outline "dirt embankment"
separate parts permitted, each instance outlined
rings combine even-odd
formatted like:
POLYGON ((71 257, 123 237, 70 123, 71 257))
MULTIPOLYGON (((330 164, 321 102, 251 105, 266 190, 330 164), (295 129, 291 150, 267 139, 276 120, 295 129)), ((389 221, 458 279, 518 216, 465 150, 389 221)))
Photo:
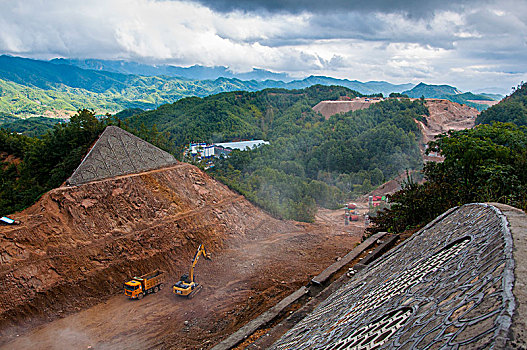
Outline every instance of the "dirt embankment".
MULTIPOLYGON (((443 99, 426 99, 426 104, 431 115, 426 117, 427 121, 426 124, 420 121, 416 121, 420 128, 423 136, 421 140, 420 147, 425 161, 441 161, 444 159, 439 155, 435 154, 425 155, 426 145, 430 141, 434 140, 435 136, 450 130, 461 130, 474 127, 475 119, 479 113, 476 109, 443 99)), ((382 195, 391 194, 401 189, 401 184, 406 180, 407 174, 402 172, 399 176, 383 184, 367 195, 360 199, 366 201, 369 195, 382 195)))
POLYGON ((23 349, 35 347, 54 349, 86 348, 90 347, 103 349, 170 348, 188 349, 209 348, 304 284, 360 241, 364 223, 344 226, 343 212, 315 225, 276 220, 191 165, 181 163, 172 167, 143 173, 52 190, 30 209, 11 216, 22 221, 22 226, 0 226, 0 347, 23 349), (167 288, 140 301, 130 301, 121 294, 122 283, 129 278, 158 268, 167 270, 167 288), (197 279, 205 288, 192 300, 176 297, 169 286, 188 270, 191 259, 199 243, 204 243, 213 256, 213 261, 201 260, 196 268, 197 279))
POLYGON ((425 144, 434 139, 435 136, 450 130, 461 130, 474 127, 475 119, 479 113, 475 108, 470 107, 446 100, 438 99, 426 99, 426 106, 428 107, 430 114, 427 118, 427 125, 419 121, 419 124, 423 133, 423 143, 425 144))
POLYGON ((350 111, 354 111, 368 108, 374 103, 381 102, 381 99, 370 99, 362 98, 358 99, 349 101, 322 101, 313 107, 313 111, 320 112, 327 120, 331 116, 340 113, 346 113, 350 111))
POLYGON ((221 248, 227 236, 235 234, 239 236, 261 224, 263 220, 281 226, 277 222, 191 165, 181 164, 170 168, 111 180, 100 181, 76 187, 55 189, 44 195, 39 202, 27 210, 12 216, 22 221, 20 226, 0 227, 0 278, 2 285, 0 292, 0 325, 4 327, 26 317, 45 316, 52 319, 59 310, 67 312, 98 302, 101 297, 114 293, 122 287, 122 283, 127 277, 158 268, 173 271, 187 265, 198 244, 202 242, 213 252, 221 248))

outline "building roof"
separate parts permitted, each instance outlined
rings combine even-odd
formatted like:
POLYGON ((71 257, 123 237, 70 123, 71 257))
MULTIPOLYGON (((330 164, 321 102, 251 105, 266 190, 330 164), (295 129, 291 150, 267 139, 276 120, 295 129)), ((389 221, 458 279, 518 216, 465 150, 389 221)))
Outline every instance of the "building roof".
POLYGON ((223 143, 217 143, 213 146, 218 146, 220 147, 241 150, 245 150, 248 146, 248 148, 252 149, 263 144, 269 144, 269 142, 268 141, 260 140, 252 140, 250 141, 231 142, 223 143))

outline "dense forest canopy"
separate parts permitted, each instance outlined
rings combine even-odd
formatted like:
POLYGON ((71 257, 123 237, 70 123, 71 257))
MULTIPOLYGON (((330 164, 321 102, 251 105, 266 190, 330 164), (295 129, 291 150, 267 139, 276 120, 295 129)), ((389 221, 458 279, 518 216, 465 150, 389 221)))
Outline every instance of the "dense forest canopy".
POLYGON ((319 85, 300 90, 269 89, 257 92, 236 92, 224 93, 203 98, 189 98, 125 119, 132 128, 155 127, 160 131, 169 132, 175 145, 181 150, 190 142, 220 142, 241 139, 266 139, 271 144, 252 151, 233 152, 230 157, 216 162, 211 174, 277 216, 307 221, 313 221, 316 205, 333 207, 353 195, 361 194, 408 169, 420 168, 422 162, 419 150, 420 131, 414 119, 424 119, 428 112, 422 100, 394 99, 374 104, 368 109, 334 116, 327 120, 311 108, 321 101, 362 96, 356 92, 343 87, 319 85))
POLYGON ((419 149, 420 132, 414 120, 425 113, 425 108, 420 101, 402 101, 392 100, 372 105, 369 109, 332 117, 327 121, 278 138, 270 144, 250 152, 233 152, 231 157, 218 161, 212 172, 215 176, 274 214, 286 218, 308 221, 313 221, 317 205, 328 207, 336 207, 351 196, 365 193, 386 180, 407 169, 419 168, 422 162, 419 149))
POLYGON ((56 118, 40 117, 32 117, 26 119, 14 118, 10 120, 4 121, 5 122, 0 121, 0 127, 14 132, 23 134, 27 136, 38 137, 44 135, 48 131, 53 128, 54 125, 61 122, 65 122, 65 120, 60 119, 56 118))
POLYGON ((493 122, 512 122, 519 126, 527 126, 527 83, 521 83, 518 87, 512 94, 499 103, 482 112, 476 119, 476 124, 490 124, 493 122))
POLYGON ((323 121, 323 117, 312 110, 312 106, 323 100, 336 100, 340 97, 345 96, 352 98, 363 95, 355 91, 339 86, 325 86, 317 85, 301 90, 270 89, 254 92, 238 91, 218 94, 202 98, 194 97, 186 98, 171 104, 164 105, 155 110, 143 113, 126 120, 131 126, 138 128, 143 123, 148 129, 155 124, 159 130, 170 132, 177 147, 181 148, 190 142, 215 142, 230 141, 236 139, 274 139, 284 135, 297 132, 306 127, 323 121))

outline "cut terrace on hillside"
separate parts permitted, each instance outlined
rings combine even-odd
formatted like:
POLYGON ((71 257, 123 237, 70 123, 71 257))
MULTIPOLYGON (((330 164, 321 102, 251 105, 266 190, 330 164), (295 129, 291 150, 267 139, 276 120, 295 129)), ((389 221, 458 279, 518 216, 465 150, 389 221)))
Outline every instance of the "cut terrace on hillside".
POLYGON ((369 108, 373 103, 378 103, 384 100, 381 98, 357 98, 352 100, 322 101, 317 104, 313 108, 316 112, 320 112, 325 118, 327 120, 330 116, 341 113, 346 113, 352 111, 369 108))
MULTIPOLYGON (((31 348, 36 343, 45 347, 155 347, 161 344, 182 349, 214 344, 303 284, 360 241, 362 230, 358 227, 340 225, 308 224, 276 220, 190 164, 177 163, 156 169, 129 174, 116 172, 106 179, 107 173, 99 173, 101 179, 55 189, 47 193, 33 206, 11 216, 21 221, 21 226, 0 226, 0 344, 10 348, 31 348), (213 255, 213 260, 200 262, 196 269, 197 279, 204 287, 199 296, 191 300, 179 299, 167 288, 138 302, 128 300, 121 293, 122 283, 131 277, 157 269, 168 271, 167 286, 175 282, 188 268, 196 247, 202 242, 213 255)), ((135 169, 140 169, 142 157, 129 157, 119 145, 124 144, 124 150, 130 150, 130 143, 143 155, 152 146, 136 140, 120 143, 129 136, 113 127, 96 142, 90 154, 77 170, 76 175, 88 164, 111 164, 115 169, 131 160, 135 169), (94 158, 90 157, 103 154, 112 155, 111 160, 94 158), (120 135, 110 138, 114 131, 120 135)))

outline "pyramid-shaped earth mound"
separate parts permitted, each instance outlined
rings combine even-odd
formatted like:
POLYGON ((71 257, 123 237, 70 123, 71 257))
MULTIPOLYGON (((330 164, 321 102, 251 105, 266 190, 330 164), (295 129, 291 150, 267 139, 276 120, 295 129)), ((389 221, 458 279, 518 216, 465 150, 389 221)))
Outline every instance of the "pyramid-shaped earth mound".
POLYGON ((178 162, 172 155, 129 133, 116 126, 108 126, 87 155, 72 175, 66 182, 70 185, 77 185, 97 180, 151 170, 171 165, 178 162))

